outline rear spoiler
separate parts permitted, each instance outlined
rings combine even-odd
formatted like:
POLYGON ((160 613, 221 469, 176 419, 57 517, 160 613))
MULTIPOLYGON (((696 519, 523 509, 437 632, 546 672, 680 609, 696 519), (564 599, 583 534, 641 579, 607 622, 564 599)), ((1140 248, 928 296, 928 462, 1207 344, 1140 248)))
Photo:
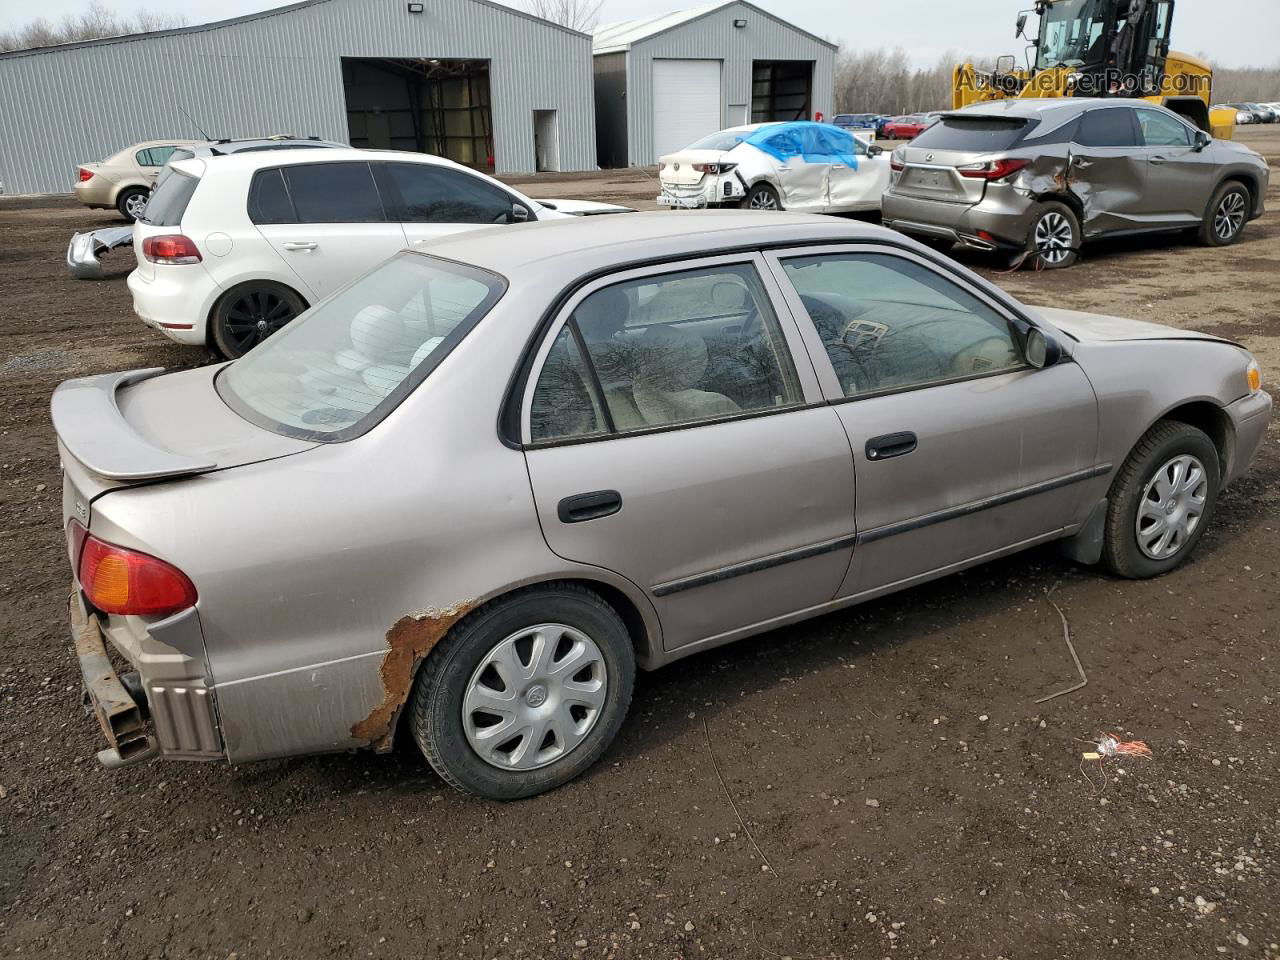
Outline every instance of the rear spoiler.
POLYGON ((216 469, 218 465, 179 454, 153 444, 135 430, 124 417, 117 402, 117 390, 161 374, 165 368, 149 368, 68 380, 57 387, 52 396, 51 413, 54 428, 63 446, 90 472, 106 480, 133 481, 206 473, 216 469))

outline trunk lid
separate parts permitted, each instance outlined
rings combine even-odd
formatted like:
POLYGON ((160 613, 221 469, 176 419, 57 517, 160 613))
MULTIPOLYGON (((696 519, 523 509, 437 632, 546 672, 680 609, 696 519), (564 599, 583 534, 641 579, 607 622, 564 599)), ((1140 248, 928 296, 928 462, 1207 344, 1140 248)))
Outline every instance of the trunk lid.
POLYGON ((174 480, 303 452, 317 443, 283 436, 253 425, 230 410, 217 395, 213 382, 220 365, 164 375, 160 367, 67 380, 55 390, 50 409, 66 476, 81 506, 68 501, 64 485, 64 521, 74 516, 87 526, 90 501, 111 489, 166 480, 174 480))
POLYGON ((957 170, 958 166, 981 162, 993 157, 957 151, 935 150, 907 146, 903 148, 904 169, 900 172, 894 188, 895 192, 903 195, 950 202, 973 204, 980 202, 984 196, 986 180, 962 177, 957 170))
POLYGON ((695 164, 731 162, 724 150, 685 150, 659 158, 662 169, 659 177, 662 182, 677 185, 691 185, 699 183, 705 174, 693 168, 695 164))

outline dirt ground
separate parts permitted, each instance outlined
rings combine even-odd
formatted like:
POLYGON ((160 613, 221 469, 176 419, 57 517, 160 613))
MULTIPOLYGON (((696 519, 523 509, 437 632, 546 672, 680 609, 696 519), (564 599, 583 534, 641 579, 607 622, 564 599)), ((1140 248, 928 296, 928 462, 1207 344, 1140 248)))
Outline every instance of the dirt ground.
MULTIPOLYGON (((390 756, 338 755, 245 765, 158 763, 108 772, 93 760, 101 735, 80 709, 80 681, 68 637, 57 456, 47 413, 51 389, 69 376, 143 366, 191 367, 207 357, 166 343, 132 316, 122 269, 104 283, 72 281, 62 261, 69 234, 113 219, 57 200, 0 200, 0 532, 0 955, 24 957, 266 957, 1021 958, 1280 957, 1280 619, 1280 445, 1274 423, 1253 473, 1228 492, 1194 562, 1162 580, 1123 583, 1040 550, 701 656, 639 679, 631 716, 607 758, 581 780, 548 795, 506 806, 462 798, 443 785, 407 742, 390 756), (1147 740, 1155 759, 1114 764, 1102 794, 1081 775, 1081 742, 1103 730, 1147 740), (1087 688, 1037 707, 1033 699, 1069 684, 1075 675, 1048 592, 1053 586, 1090 679, 1087 688)), ((1228 335, 1256 352, 1275 392, 1280 366, 1280 127, 1244 135, 1272 159, 1271 213, 1248 227, 1238 247, 1207 251, 1169 238, 1096 245, 1068 272, 997 275, 982 256, 964 258, 1026 301, 1115 313, 1228 335)), ((644 174, 623 172, 525 182, 529 194, 651 201, 654 183, 644 174)))

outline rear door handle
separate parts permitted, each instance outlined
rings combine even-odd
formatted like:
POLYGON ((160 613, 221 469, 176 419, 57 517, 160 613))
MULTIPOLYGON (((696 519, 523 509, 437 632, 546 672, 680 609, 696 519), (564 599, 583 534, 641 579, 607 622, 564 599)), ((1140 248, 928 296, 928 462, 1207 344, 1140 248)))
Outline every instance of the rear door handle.
POLYGON ((865 449, 866 457, 870 460, 883 460, 908 454, 915 450, 918 442, 916 434, 908 431, 881 435, 868 440, 865 449))
POLYGON ((285 250, 292 251, 309 251, 318 248, 318 242, 308 241, 285 241, 282 245, 285 250))
POLYGON ((1149 158, 1149 163, 1154 165, 1158 165, 1162 164, 1166 162, 1166 158, 1162 156, 1153 156, 1149 158))
POLYGON ((577 523, 604 517, 620 512, 622 505, 622 496, 617 490, 602 490, 565 497, 559 502, 557 511, 560 521, 564 523, 577 523))

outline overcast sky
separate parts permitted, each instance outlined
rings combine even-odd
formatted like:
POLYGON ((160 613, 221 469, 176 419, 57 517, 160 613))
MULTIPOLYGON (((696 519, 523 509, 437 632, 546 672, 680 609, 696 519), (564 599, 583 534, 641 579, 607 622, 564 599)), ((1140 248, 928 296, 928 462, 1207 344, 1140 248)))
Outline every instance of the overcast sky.
MULTIPOLYGON (((1032 6, 1032 0, 785 0, 761 0, 756 4, 788 19, 804 29, 855 48, 904 46, 918 64, 932 63, 950 49, 978 55, 1021 54, 1022 41, 1013 41, 1013 25, 1018 11, 1032 6)), ((1275 42, 1280 36, 1280 3, 1275 0, 1185 0, 1177 5, 1172 43, 1176 50, 1207 55, 1223 64, 1271 66, 1280 61, 1275 42)), ((200 3, 151 0, 105 0, 121 14, 143 9, 181 13, 192 23, 225 18, 283 5, 269 0, 222 0, 200 3)), ((88 0, 0 0, 0 28, 14 28, 36 15, 55 18, 84 9, 88 0)), ((601 23, 658 15, 696 4, 674 0, 604 0, 601 23)))

